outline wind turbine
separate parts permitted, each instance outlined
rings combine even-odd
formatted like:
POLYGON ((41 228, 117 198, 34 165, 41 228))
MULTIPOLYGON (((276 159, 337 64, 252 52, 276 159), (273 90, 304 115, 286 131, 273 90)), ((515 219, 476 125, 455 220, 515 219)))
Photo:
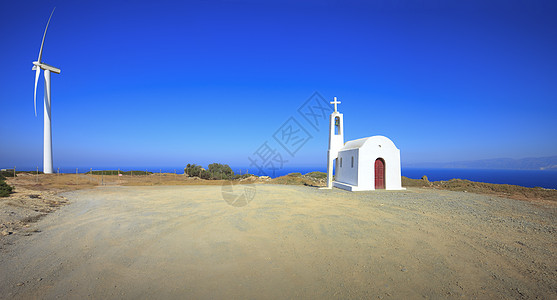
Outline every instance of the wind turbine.
POLYGON ((50 78, 50 73, 53 72, 59 74, 61 70, 42 62, 42 55, 44 43, 49 23, 55 9, 54 7, 47 23, 44 33, 38 58, 38 60, 33 62, 33 70, 36 70, 34 96, 35 116, 37 115, 36 104, 36 97, 37 85, 41 69, 44 70, 44 138, 43 161, 43 172, 47 174, 53 173, 52 139, 51 122, 51 101, 50 78))

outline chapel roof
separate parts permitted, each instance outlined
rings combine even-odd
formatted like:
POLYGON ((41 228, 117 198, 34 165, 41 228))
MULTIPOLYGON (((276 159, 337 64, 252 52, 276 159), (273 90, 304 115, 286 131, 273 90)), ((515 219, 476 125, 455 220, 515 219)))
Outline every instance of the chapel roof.
POLYGON ((373 136, 371 137, 363 138, 349 141, 345 143, 343 147, 339 150, 342 151, 362 148, 363 147, 368 144, 377 144, 383 146, 394 148, 397 148, 391 140, 384 136, 373 136))

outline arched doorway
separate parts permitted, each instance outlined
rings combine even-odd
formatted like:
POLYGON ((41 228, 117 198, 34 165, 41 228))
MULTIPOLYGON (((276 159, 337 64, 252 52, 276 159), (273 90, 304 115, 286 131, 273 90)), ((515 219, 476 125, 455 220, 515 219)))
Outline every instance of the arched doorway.
POLYGON ((382 158, 378 158, 375 162, 375 189, 385 189, 385 162, 382 158))

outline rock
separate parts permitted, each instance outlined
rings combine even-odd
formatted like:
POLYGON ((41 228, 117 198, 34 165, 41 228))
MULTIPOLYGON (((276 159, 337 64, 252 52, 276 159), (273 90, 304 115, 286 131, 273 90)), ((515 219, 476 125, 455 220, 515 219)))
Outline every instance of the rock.
POLYGON ((4 230, 1 232, 0 231, 0 235, 5 236, 13 234, 13 233, 12 231, 4 230))
POLYGON ((424 177, 423 175, 421 179, 426 182, 429 182, 428 178, 425 174, 424 177))
POLYGON ((24 284, 24 282, 20 282, 15 285, 19 286, 23 286, 24 284))

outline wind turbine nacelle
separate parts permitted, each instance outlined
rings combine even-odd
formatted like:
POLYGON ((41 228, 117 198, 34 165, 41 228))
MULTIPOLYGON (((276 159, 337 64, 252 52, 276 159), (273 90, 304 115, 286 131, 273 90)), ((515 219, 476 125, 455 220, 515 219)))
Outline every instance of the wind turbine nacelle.
POLYGON ((55 73, 60 74, 61 70, 57 68, 44 63, 40 63, 36 61, 34 62, 33 63, 34 66, 33 66, 32 70, 36 70, 37 68, 38 67, 44 70, 48 70, 55 73))

